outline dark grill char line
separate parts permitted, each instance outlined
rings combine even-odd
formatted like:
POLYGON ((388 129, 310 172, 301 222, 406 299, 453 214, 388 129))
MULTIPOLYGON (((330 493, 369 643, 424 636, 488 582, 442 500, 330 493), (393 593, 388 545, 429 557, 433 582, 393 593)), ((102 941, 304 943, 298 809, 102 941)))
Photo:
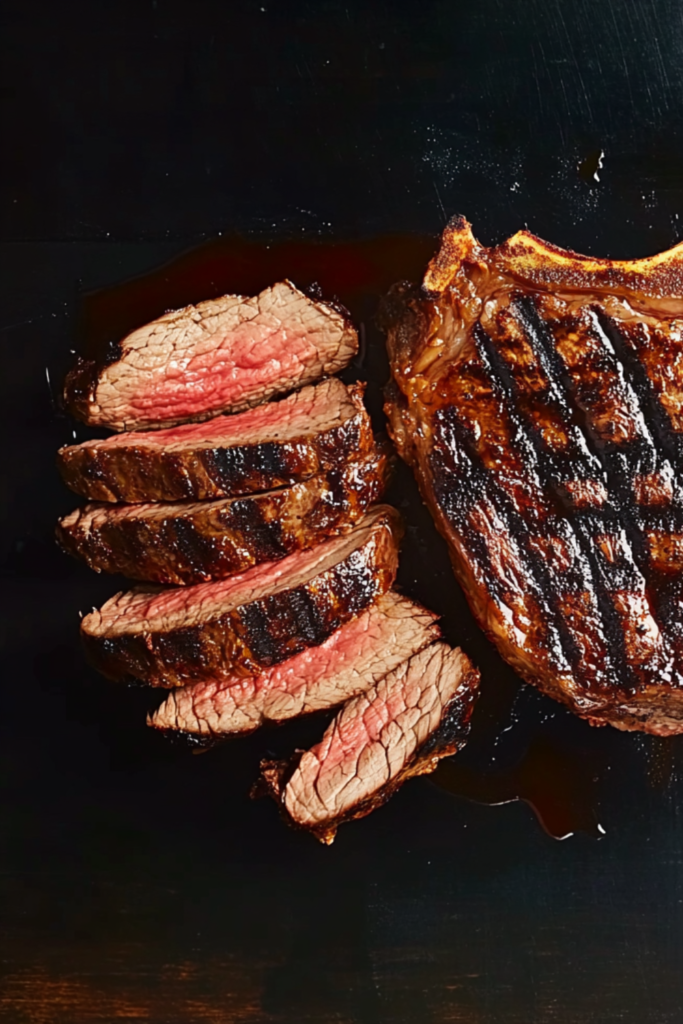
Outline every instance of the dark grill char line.
MULTIPOLYGON (((602 344, 601 356, 606 367, 621 385, 624 403, 632 409, 632 422, 636 435, 632 440, 621 443, 606 441, 597 438, 592 428, 590 376, 586 387, 583 374, 583 403, 579 405, 577 390, 555 347, 552 326, 541 320, 537 306, 531 296, 522 300, 527 324, 534 323, 535 330, 528 332, 528 336, 539 343, 545 353, 553 352, 556 358, 547 360, 547 366, 555 362, 557 376, 563 384, 569 401, 577 412, 585 417, 584 436, 587 445, 602 465, 610 498, 601 514, 597 510, 577 523, 586 553, 594 567, 602 615, 614 650, 622 643, 622 627, 613 605, 612 596, 617 590, 629 590, 651 597, 647 581, 650 567, 649 553, 641 529, 639 512, 633 491, 635 475, 666 472, 668 461, 655 444, 637 394, 630 384, 628 372, 598 321, 592 337, 602 344), (602 553, 597 539, 601 534, 619 536, 623 525, 628 543, 621 551, 618 565, 613 565, 602 553)), ((638 674, 623 659, 619 678, 633 689, 641 682, 638 674)), ((662 660, 650 666, 654 672, 662 671, 670 660, 670 653, 662 651, 662 660)), ((658 602, 650 602, 651 610, 656 611, 658 602)), ((590 312, 594 314, 597 307, 591 307, 590 312)))
MULTIPOLYGON (((545 373, 549 392, 554 400, 549 403, 558 413, 571 438, 570 428, 580 432, 580 440, 574 437, 570 452, 559 459, 524 416, 523 395, 503 356, 480 325, 475 326, 473 333, 480 357, 492 381, 502 388, 507 398, 506 411, 519 434, 527 439, 533 447, 535 458, 526 457, 534 467, 543 485, 559 494, 566 481, 567 463, 571 469, 598 470, 604 478, 611 499, 601 511, 593 509, 591 514, 576 513, 569 504, 566 512, 587 564, 588 572, 582 581, 577 572, 572 580, 552 580, 536 560, 535 573, 540 575, 542 590, 549 594, 558 587, 581 586, 587 592, 595 591, 598 599, 598 611, 612 666, 624 689, 637 690, 641 680, 627 660, 623 646, 622 626, 613 602, 613 593, 618 590, 644 590, 647 557, 636 521, 629 485, 633 478, 632 472, 625 471, 616 445, 611 451, 595 442, 590 429, 576 423, 582 411, 590 424, 590 413, 577 409, 575 393, 561 363, 561 358, 554 348, 546 325, 540 322, 533 300, 529 297, 524 304, 525 337, 545 373), (625 519, 629 540, 640 556, 640 566, 629 560, 629 550, 622 551, 619 563, 614 565, 601 555, 597 537, 621 533, 621 523, 614 510, 616 503, 625 519)), ((567 654, 573 648, 572 666, 585 685, 602 688, 606 681, 585 677, 582 653, 571 639, 566 650, 566 627, 559 623, 567 654)), ((644 446, 638 438, 629 451, 639 457, 644 446)), ((523 539, 529 534, 523 521, 514 532, 523 539)), ((561 616, 557 599, 550 602, 557 618, 561 616)), ((548 537, 553 537, 553 523, 548 521, 548 537)), ((655 467, 651 459, 646 469, 651 472, 655 467)))
POLYGON ((66 484, 77 493, 94 501, 127 502, 202 500, 248 494, 291 485, 373 450, 374 440, 370 420, 363 403, 364 385, 345 385, 333 377, 270 405, 287 427, 293 420, 300 429, 284 436, 277 422, 255 429, 248 427, 253 411, 205 423, 206 438, 193 427, 181 426, 165 432, 163 446, 148 443, 160 434, 123 434, 105 441, 66 446, 58 452, 57 466, 66 484), (214 428, 222 423, 235 428, 229 440, 214 433, 214 428), (297 409, 313 397, 311 416, 297 415, 297 409))
POLYGON ((683 245, 662 256, 622 264, 590 259, 558 250, 524 232, 495 249, 486 250, 476 242, 462 217, 447 227, 440 252, 427 269, 422 293, 397 285, 384 310, 394 382, 386 395, 392 435, 401 454, 413 465, 425 498, 450 546, 456 572, 484 629, 522 675, 593 722, 666 734, 683 731, 683 536, 676 536, 683 509, 683 375, 680 364, 683 311, 683 245), (496 509, 494 525, 483 518, 485 508, 496 509), (565 656, 551 664, 553 647, 565 656))
POLYGON ((356 616, 393 585, 397 566, 397 545, 401 530, 398 515, 390 506, 376 506, 350 533, 303 552, 296 552, 277 565, 279 574, 277 584, 272 581, 273 564, 257 566, 229 582, 236 597, 223 598, 222 581, 174 590, 140 587, 127 594, 121 593, 82 620, 81 634, 86 654, 93 666, 110 678, 124 682, 140 679, 154 686, 169 687, 231 675, 253 675, 323 641, 348 620, 356 616), (177 607, 159 617, 135 610, 134 602, 147 599, 148 593, 153 600, 170 595, 177 607), (308 567, 303 579, 297 576, 303 563, 308 567), (316 561, 319 552, 327 552, 322 563, 316 561))
POLYGON ((380 597, 359 615, 344 624, 320 645, 307 649, 252 678, 237 677, 220 680, 214 679, 173 690, 147 722, 155 728, 213 742, 229 736, 253 731, 267 722, 281 722, 291 718, 338 706, 368 689, 406 660, 436 640, 440 634, 435 615, 392 591, 380 597))
POLYGON ((92 569, 159 583, 192 584, 223 578, 259 563, 277 560, 351 528, 374 502, 378 501, 385 487, 388 473, 388 453, 381 448, 354 462, 341 462, 338 467, 288 488, 240 498, 197 503, 115 506, 108 504, 90 505, 62 519, 56 532, 60 543, 70 553, 85 560, 92 569))

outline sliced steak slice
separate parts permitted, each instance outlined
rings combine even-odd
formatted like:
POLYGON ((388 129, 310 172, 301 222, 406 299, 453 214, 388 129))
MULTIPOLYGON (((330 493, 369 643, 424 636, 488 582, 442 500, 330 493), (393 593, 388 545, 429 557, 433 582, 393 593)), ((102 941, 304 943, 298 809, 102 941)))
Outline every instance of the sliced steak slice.
POLYGON ((62 448, 58 454, 58 466, 67 485, 90 500, 128 502, 198 500, 256 492, 292 484, 372 450, 374 443, 370 421, 363 404, 363 385, 346 386, 334 377, 283 399, 233 416, 222 416, 210 421, 151 432, 123 434, 62 448))
POLYGON ((350 532, 307 550, 295 552, 282 560, 259 565, 230 579, 187 587, 167 589, 143 586, 118 594, 82 620, 81 631, 86 652, 93 665, 116 680, 141 679, 153 685, 170 687, 198 681, 231 678, 235 675, 258 675, 265 669, 325 640, 329 635, 392 587, 398 561, 399 516, 392 507, 381 505, 369 512, 350 532))
POLYGON ((295 551, 311 547, 329 537, 348 531, 381 496, 386 485, 388 454, 379 449, 354 462, 348 462, 293 486, 256 495, 202 502, 165 504, 113 505, 105 503, 86 506, 61 519, 57 528, 57 538, 66 551, 85 560, 93 570, 124 574, 134 579, 173 584, 193 584, 221 579, 261 563, 279 560, 295 551))
POLYGON ((344 368, 357 351, 357 334, 347 317, 328 304, 308 298, 286 280, 262 291, 257 297, 226 296, 168 313, 124 338, 109 354, 105 365, 80 358, 65 382, 65 401, 72 413, 88 424, 109 427, 117 431, 156 428, 210 418, 221 412, 243 410, 344 368))
POLYGON ((400 454, 413 466, 425 498, 450 547, 454 568, 482 627, 521 676, 592 722, 665 735, 683 731, 683 576, 675 570, 676 542, 683 524, 683 374, 683 245, 652 259, 624 262, 591 259, 554 248, 524 231, 492 250, 479 245, 464 218, 455 218, 445 231, 441 250, 429 266, 421 289, 396 285, 386 303, 384 313, 393 379, 385 406, 400 454))
POLYGON ((363 693, 348 702, 327 729, 320 744, 303 754, 295 765, 264 761, 261 768, 263 782, 292 824, 311 830, 323 843, 331 843, 341 822, 364 816, 385 802, 409 777, 434 771, 440 758, 456 753, 466 742, 474 700, 478 691, 479 673, 460 649, 453 650, 440 641, 416 654, 363 693))
POLYGON ((233 734, 251 732, 267 722, 277 722, 340 704, 366 690, 408 658, 435 640, 439 634, 435 614, 392 592, 380 597, 376 603, 342 626, 318 646, 309 648, 252 678, 213 680, 174 690, 147 722, 156 729, 177 731, 206 740, 233 734))

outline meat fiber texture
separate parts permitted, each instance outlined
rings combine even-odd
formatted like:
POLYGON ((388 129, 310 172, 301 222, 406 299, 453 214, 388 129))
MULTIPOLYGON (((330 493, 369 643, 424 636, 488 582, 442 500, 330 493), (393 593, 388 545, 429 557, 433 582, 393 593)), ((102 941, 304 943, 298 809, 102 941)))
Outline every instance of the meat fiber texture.
POLYGON ((173 691, 148 720, 148 724, 160 730, 181 732, 198 740, 208 742, 231 735, 250 732, 269 722, 277 722, 339 705, 369 688, 409 657, 437 639, 439 631, 434 614, 391 591, 359 615, 343 625, 317 647, 309 648, 252 678, 231 678, 207 681, 173 691))
POLYGON ((210 501, 129 505, 93 504, 77 510, 60 520, 56 534, 64 550, 84 559, 94 571, 120 573, 134 579, 173 584, 192 584, 217 580, 310 547, 331 536, 348 531, 381 496, 385 488, 388 469, 388 454, 378 449, 360 459, 346 463, 283 489, 243 497, 210 501))
POLYGON ((304 551, 296 552, 279 561, 266 563, 225 580, 178 588, 139 587, 116 595, 82 620, 81 635, 89 660, 106 675, 117 680, 141 679, 153 685, 170 687, 203 680, 227 679, 237 675, 256 675, 305 649, 320 644, 340 626, 364 610, 392 586, 397 568, 400 521, 395 509, 381 504, 369 512, 350 532, 304 551))
POLYGON ((294 484, 373 450, 374 442, 370 420, 363 404, 364 385, 346 386, 334 377, 282 399, 232 416, 221 416, 206 422, 150 432, 133 432, 64 447, 58 452, 58 467, 68 487, 90 500, 120 502, 200 500, 251 493, 294 484))
POLYGON ((124 338, 105 365, 80 358, 65 382, 66 407, 78 418, 91 425, 108 427, 114 430, 146 430, 210 418, 221 412, 242 410, 341 370, 357 352, 358 337, 347 316, 328 304, 308 298, 287 280, 268 288, 255 297, 225 296, 168 313, 124 338))
POLYGON ((392 436, 402 456, 412 465, 437 524, 449 544, 454 568, 482 628, 521 676, 592 723, 665 735, 683 732, 683 247, 650 258, 623 262, 588 258, 556 248, 523 231, 493 250, 479 245, 464 218, 455 218, 446 229, 440 251, 428 268, 421 289, 398 284, 387 299, 383 312, 393 377, 386 403, 392 436))
POLYGON ((478 689, 479 675, 463 652, 440 642, 423 649, 345 705, 327 729, 320 743, 302 755, 294 766, 276 762, 263 762, 262 780, 292 824, 312 831, 323 843, 331 843, 341 822, 364 816, 385 802, 407 778, 434 771, 440 758, 456 753, 466 742, 474 700, 478 689))

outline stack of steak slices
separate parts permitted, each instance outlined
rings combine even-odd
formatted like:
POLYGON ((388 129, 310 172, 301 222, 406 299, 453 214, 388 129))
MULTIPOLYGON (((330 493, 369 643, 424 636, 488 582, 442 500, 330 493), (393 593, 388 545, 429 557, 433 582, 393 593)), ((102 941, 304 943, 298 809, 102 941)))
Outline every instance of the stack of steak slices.
MULTIPOLYGON (((250 299, 232 295, 166 315, 124 339, 102 364, 81 359, 66 380, 65 399, 71 411, 89 424, 111 428, 119 433, 60 449, 57 462, 66 484, 89 501, 57 524, 60 545, 99 572, 121 573, 143 583, 116 595, 82 620, 81 634, 89 660, 111 680, 137 681, 172 690, 148 724, 206 741, 346 703, 341 715, 368 717, 356 702, 365 698, 375 725, 357 731, 338 771, 356 773, 346 798, 306 814, 288 807, 288 768, 264 763, 262 784, 277 798, 289 819, 329 842, 339 821, 369 812, 409 776, 433 769, 439 757, 453 752, 463 743, 479 676, 463 655, 439 643, 435 615, 393 592, 401 528, 396 511, 378 503, 386 486, 389 460, 386 447, 375 442, 361 387, 323 376, 343 368, 357 350, 357 335, 347 317, 334 306, 312 300, 285 281, 250 299), (388 774, 358 770, 377 757, 378 743, 387 747, 388 774), (423 650, 430 668, 411 668, 423 650)), ((338 743, 326 758, 315 752, 323 771, 336 771, 338 743)))

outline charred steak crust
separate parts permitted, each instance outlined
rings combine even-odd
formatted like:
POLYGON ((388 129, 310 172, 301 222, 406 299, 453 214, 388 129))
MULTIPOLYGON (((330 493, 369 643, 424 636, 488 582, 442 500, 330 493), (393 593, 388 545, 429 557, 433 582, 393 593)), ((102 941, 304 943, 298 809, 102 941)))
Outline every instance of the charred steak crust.
POLYGON ((435 614, 394 592, 382 596, 362 613, 339 628, 319 646, 307 649, 251 679, 213 680, 173 690, 147 721, 150 726, 166 732, 181 733, 191 739, 212 742, 240 733, 248 733, 269 722, 277 722, 337 706, 373 685, 408 658, 436 640, 440 634, 435 614))
POLYGON ((401 455, 411 464, 440 531, 448 541, 454 568, 482 628, 521 676, 592 722, 666 735, 683 731, 683 604, 683 580, 676 561, 683 512, 683 246, 649 259, 626 262, 590 259, 552 247, 524 231, 493 250, 478 245, 465 218, 455 218, 445 231, 440 252, 427 269, 422 289, 403 284, 394 287, 383 309, 393 379, 385 399, 391 434, 401 455))
POLYGON ((260 409, 207 423, 204 437, 195 425, 175 428, 167 439, 153 434, 121 435, 102 441, 91 441, 59 449, 57 463, 65 483, 78 494, 95 501, 128 502, 201 500, 252 493, 299 482, 372 450, 374 442, 370 420, 363 403, 364 384, 346 386, 334 378, 279 401, 276 411, 289 427, 291 420, 301 421, 298 434, 289 429, 280 440, 272 406, 267 407, 272 420, 261 431, 266 437, 259 440, 259 426, 251 426, 260 409), (310 405, 311 412, 298 416, 297 407, 310 405), (221 439, 223 423, 229 428, 229 439, 221 439))
MULTIPOLYGON (((251 592, 272 568, 272 563, 255 567, 236 579, 245 598, 233 600, 228 607, 211 601, 221 582, 184 588, 180 610, 156 619, 141 618, 132 629, 125 630, 131 602, 164 592, 142 587, 128 594, 117 594, 102 609, 83 618, 80 633, 88 660, 105 675, 118 681, 142 680, 154 686, 170 687, 228 675, 255 675, 308 647, 315 646, 392 587, 397 567, 397 544, 400 533, 399 515, 390 506, 379 506, 356 526, 358 542, 353 546, 354 531, 337 541, 344 556, 312 575, 287 587, 288 574, 295 573, 304 553, 298 551, 279 564, 279 588, 250 599, 251 592), (123 629, 105 625, 110 620, 124 619, 123 629)), ((333 561, 335 541, 329 542, 333 561)))
POLYGON ((264 290, 256 297, 225 296, 167 313, 117 342, 110 343, 100 359, 79 358, 65 379, 64 402, 74 416, 91 425, 121 430, 144 430, 206 419, 225 411, 239 411, 343 369, 358 350, 358 337, 346 310, 337 303, 326 303, 301 292, 287 280, 264 290))
MULTIPOLYGON (((480 673, 463 653, 457 649, 450 654, 459 656, 462 662, 462 672, 458 688, 451 698, 442 706, 440 721, 398 771, 393 772, 386 783, 372 791, 339 814, 333 815, 316 824, 304 823, 291 815, 286 803, 287 788, 308 752, 299 751, 289 760, 262 760, 260 767, 260 777, 252 788, 252 798, 271 796, 276 802, 284 820, 293 827, 309 831, 324 844, 331 845, 341 824, 364 817, 383 805, 410 778, 432 773, 442 758, 453 755, 464 747, 469 735, 472 714, 478 693, 480 673)), ((343 709, 329 727, 322 742, 316 749, 322 748, 346 709, 343 709)), ((446 645, 437 643, 419 653, 418 657, 422 659, 446 645)), ((402 741, 394 734, 389 742, 396 745, 402 741)))
POLYGON ((345 463, 284 489, 236 498, 191 503, 124 505, 99 504, 86 506, 61 519, 57 528, 57 540, 68 553, 84 559, 95 572, 120 573, 133 579, 170 584, 194 584, 218 579, 243 571, 259 563, 275 561, 351 528, 386 489, 390 459, 387 445, 355 461, 345 463))

